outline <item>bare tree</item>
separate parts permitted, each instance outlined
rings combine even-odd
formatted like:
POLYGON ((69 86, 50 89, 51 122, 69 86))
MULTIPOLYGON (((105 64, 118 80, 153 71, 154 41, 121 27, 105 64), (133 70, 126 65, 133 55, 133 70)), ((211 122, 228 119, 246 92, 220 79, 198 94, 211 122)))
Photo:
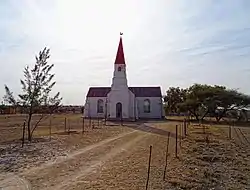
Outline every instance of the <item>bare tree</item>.
POLYGON ((24 69, 24 80, 20 79, 22 89, 22 93, 18 95, 17 100, 13 94, 10 90, 6 84, 5 87, 6 94, 4 98, 8 103, 14 105, 12 106, 17 106, 26 107, 28 111, 27 124, 28 136, 28 140, 31 141, 33 133, 36 128, 41 120, 46 116, 43 113, 38 120, 35 125, 31 126, 31 122, 33 114, 38 112, 44 109, 50 114, 59 107, 62 99, 59 92, 54 95, 56 96, 50 97, 50 93, 52 89, 56 82, 53 79, 55 75, 51 73, 52 67, 53 69, 54 64, 48 64, 47 60, 50 58, 49 51, 45 46, 44 50, 39 52, 39 56, 36 56, 36 62, 33 69, 30 69, 28 65, 24 69))

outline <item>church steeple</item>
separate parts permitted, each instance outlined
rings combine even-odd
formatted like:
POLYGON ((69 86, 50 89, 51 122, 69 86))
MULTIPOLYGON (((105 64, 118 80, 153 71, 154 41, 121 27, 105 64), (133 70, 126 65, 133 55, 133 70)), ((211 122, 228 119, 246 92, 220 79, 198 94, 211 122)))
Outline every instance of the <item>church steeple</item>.
POLYGON ((115 64, 125 64, 125 61, 123 48, 122 37, 123 33, 120 33, 120 39, 118 48, 115 61, 115 64))
POLYGON ((120 39, 118 48, 115 61, 114 68, 113 78, 112 81, 112 86, 111 84, 112 89, 115 89, 128 88, 127 84, 126 71, 126 67, 124 55, 123 48, 122 37, 122 33, 120 33, 120 39))

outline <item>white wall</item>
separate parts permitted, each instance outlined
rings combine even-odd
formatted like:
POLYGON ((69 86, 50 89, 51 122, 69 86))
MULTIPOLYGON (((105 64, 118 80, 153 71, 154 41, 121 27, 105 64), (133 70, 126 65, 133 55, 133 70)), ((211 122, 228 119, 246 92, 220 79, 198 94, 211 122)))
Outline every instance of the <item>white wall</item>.
POLYGON ((128 87, 127 83, 126 70, 126 65, 124 64, 115 64, 114 67, 114 69, 112 81, 112 86, 111 84, 112 89, 120 89, 122 87, 128 87), (118 71, 119 66, 121 69, 121 71, 118 71))
POLYGON ((160 97, 137 97, 136 99, 138 106, 138 117, 141 118, 149 118, 153 119, 162 118, 163 113, 161 112, 163 111, 162 108, 163 107, 162 102, 162 98, 160 97), (149 99, 150 101, 150 113, 144 113, 144 101, 145 99, 149 99))
MULTIPOLYGON (((153 119, 162 118, 164 115, 162 100, 160 97, 137 97, 135 98, 133 93, 131 91, 124 89, 125 90, 116 91, 112 91, 108 94, 107 109, 107 115, 110 114, 110 118, 116 118, 116 104, 119 102, 123 103, 122 104, 123 118, 127 118, 134 119, 134 111, 136 110, 136 115, 138 115, 138 118, 149 118, 153 119), (145 98, 150 100, 150 113, 144 113, 144 102, 145 98), (134 106, 136 106, 136 109, 135 108, 134 106), (136 102, 133 101, 135 100, 136 102)), ((104 118, 105 116, 105 107, 106 97, 88 97, 86 100, 84 111, 84 117, 88 117, 97 118, 97 117, 104 118), (99 99, 102 99, 104 103, 104 112, 102 113, 97 113, 97 103, 99 99)))
POLYGON ((119 101, 122 105, 122 117, 125 118, 129 118, 134 117, 134 114, 132 106, 134 105, 134 95, 128 88, 124 87, 125 88, 120 88, 119 90, 115 90, 113 89, 109 92, 108 97, 108 113, 110 116, 110 118, 116 118, 116 105, 119 101))
POLYGON ((86 102, 84 108, 84 117, 89 117, 98 118, 96 117, 104 118, 105 116, 105 108, 106 97, 87 97, 86 102), (99 99, 102 99, 104 103, 104 107, 103 111, 104 111, 103 113, 97 113, 97 103, 99 99))

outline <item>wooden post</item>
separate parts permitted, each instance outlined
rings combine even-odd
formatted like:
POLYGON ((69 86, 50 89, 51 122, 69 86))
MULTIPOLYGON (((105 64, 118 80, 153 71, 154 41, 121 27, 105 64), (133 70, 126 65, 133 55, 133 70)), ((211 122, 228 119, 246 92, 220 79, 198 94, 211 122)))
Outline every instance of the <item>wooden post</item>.
POLYGON ((68 134, 70 134, 70 120, 68 118, 68 134))
POLYGON ((179 146, 181 149, 181 145, 182 135, 182 125, 180 125, 180 130, 179 134, 180 132, 179 141, 179 146))
POLYGON ((187 132, 187 122, 185 118, 184 123, 184 134, 186 138, 187 132))
POLYGON ((91 127, 91 117, 89 117, 89 127, 91 127))
POLYGON ((148 185, 149 181, 150 171, 151 159, 152 149, 152 145, 150 145, 150 150, 149 157, 148 168, 148 172, 146 184, 146 190, 148 189, 148 185))
POLYGON ((51 132, 52 128, 51 130, 52 126, 52 123, 51 118, 50 116, 49 125, 49 130, 50 140, 51 142, 51 132))
POLYGON ((229 127, 229 138, 230 140, 232 136, 230 135, 232 135, 231 128, 231 124, 229 127))
POLYGON ((84 123, 85 125, 84 121, 84 117, 81 119, 83 119, 82 122, 82 135, 84 132, 84 123))
POLYGON ((169 142, 170 132, 168 132, 168 136, 167 145, 166 155, 165 159, 165 163, 164 172, 163 179, 165 182, 166 172, 168 160, 168 156, 169 142))
POLYGON ((26 123, 24 121, 23 125, 23 129, 22 133, 23 131, 22 136, 22 148, 24 145, 25 138, 24 140, 25 136, 25 127, 26 123))
POLYGON ((64 125, 64 130, 66 133, 67 122, 67 118, 65 116, 64 125))
POLYGON ((178 144, 178 125, 176 125, 176 137, 175 150, 175 156, 177 159, 178 156, 177 154, 178 148, 177 149, 178 144))
POLYGON ((182 128, 183 132, 183 139, 186 137, 185 132, 186 134, 185 124, 184 122, 183 129, 182 128))
POLYGON ((202 124, 203 130, 203 134, 205 142, 206 140, 206 135, 205 126, 206 125, 202 124))

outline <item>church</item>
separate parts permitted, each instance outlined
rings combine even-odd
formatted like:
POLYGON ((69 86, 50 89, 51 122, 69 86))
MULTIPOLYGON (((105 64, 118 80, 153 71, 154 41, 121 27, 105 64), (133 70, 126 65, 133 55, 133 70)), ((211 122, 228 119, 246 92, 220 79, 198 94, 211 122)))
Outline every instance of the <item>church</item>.
POLYGON ((128 85, 126 73, 126 66, 123 48, 122 35, 121 33, 115 61, 112 82, 111 87, 90 87, 86 97, 86 101, 84 107, 84 117, 89 118, 105 118, 109 120, 118 120, 122 119, 127 120, 150 119, 160 119, 164 117, 164 111, 163 106, 161 89, 159 86, 153 87, 129 87, 128 85))

